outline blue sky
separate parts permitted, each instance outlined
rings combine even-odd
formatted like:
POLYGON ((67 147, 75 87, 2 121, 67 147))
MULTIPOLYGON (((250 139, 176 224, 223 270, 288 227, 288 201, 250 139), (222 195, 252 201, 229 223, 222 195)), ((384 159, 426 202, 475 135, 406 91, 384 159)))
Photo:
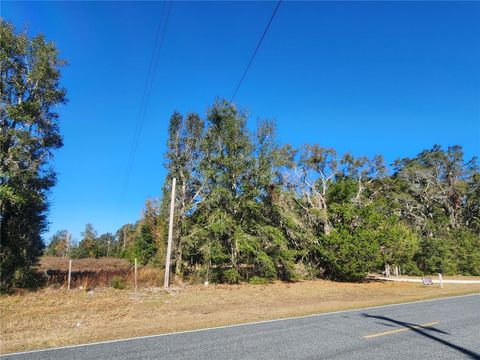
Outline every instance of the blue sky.
MULTIPOLYGON (((314 142, 359 155, 383 154, 389 163, 398 157, 412 156, 434 144, 463 145, 467 158, 480 153, 480 2, 415 2, 284 2, 280 7, 260 50, 236 98, 238 106, 250 112, 252 128, 259 117, 277 119, 279 140, 297 145, 314 142)), ((174 110, 203 114, 216 97, 230 97, 275 6, 274 2, 177 2, 173 4, 127 193, 122 202, 121 195, 125 171, 162 7, 162 2, 1 2, 1 16, 32 35, 41 32, 56 43, 69 64, 63 71, 62 85, 68 89, 69 104, 59 108, 65 146, 56 153, 54 165, 58 172, 58 183, 51 192, 50 231, 45 237, 59 229, 69 229, 78 240, 85 223, 92 223, 100 233, 117 230, 121 225, 138 219, 146 198, 159 196, 164 178, 163 158, 169 117, 174 110)))

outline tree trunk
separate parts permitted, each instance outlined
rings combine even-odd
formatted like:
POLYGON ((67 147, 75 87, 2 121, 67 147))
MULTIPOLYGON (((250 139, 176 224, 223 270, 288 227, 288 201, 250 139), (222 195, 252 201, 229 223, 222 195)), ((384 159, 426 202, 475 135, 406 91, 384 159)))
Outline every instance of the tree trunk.
POLYGON ((180 239, 179 240, 177 254, 176 258, 175 271, 175 275, 179 277, 183 277, 182 270, 182 254, 183 256, 182 249, 182 243, 180 239))

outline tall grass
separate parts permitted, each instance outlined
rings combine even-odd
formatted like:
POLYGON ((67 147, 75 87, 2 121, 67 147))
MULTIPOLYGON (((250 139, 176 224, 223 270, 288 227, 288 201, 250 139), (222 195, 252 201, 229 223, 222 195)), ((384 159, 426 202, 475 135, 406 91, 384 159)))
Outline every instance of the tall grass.
MULTIPOLYGON (((99 259, 79 259, 72 260, 71 288, 79 288, 88 289, 100 287, 111 287, 114 278, 117 282, 119 278, 129 287, 134 287, 134 266, 124 259, 116 259, 103 258, 99 259)), ((55 258, 50 257, 42 259, 39 269, 47 275, 47 285, 66 288, 68 284, 68 259, 55 258)), ((138 287, 158 287, 163 285, 164 277, 164 270, 151 267, 146 266, 142 267, 138 267, 137 276, 137 283, 138 287)))

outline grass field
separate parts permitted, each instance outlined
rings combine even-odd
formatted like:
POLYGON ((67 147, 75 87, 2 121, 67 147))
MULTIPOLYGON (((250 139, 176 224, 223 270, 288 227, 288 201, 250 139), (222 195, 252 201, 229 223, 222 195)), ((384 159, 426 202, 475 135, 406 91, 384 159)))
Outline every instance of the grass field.
MULTIPOLYGON (((119 278, 127 286, 133 287, 134 281, 134 266, 124 259, 114 258, 101 258, 99 259, 91 258, 72 260, 72 278, 71 287, 85 289, 103 287, 110 287, 114 278, 119 278)), ((54 272, 54 274, 50 273, 47 284, 57 287, 67 288, 67 277, 69 264, 69 260, 58 257, 45 256, 40 259, 38 270, 45 273, 54 272)), ((164 275, 164 271, 160 269, 146 266, 139 266, 138 271, 138 287, 151 287, 163 285, 164 275)))
POLYGON ((207 288, 200 285, 165 291, 159 288, 144 289, 139 291, 102 288, 87 292, 77 289, 69 291, 49 288, 34 292, 0 297, 1 333, 1 353, 27 350, 153 334, 286 317, 378 305, 480 292, 480 285, 448 285, 442 289, 414 283, 390 283, 380 282, 358 283, 342 283, 320 280, 291 283, 279 283, 264 285, 212 285, 207 288))
MULTIPOLYGON (((102 258, 101 259, 91 258, 76 259, 72 260, 72 270, 87 271, 114 270, 127 270, 132 268, 132 266, 126 259, 114 258, 102 258)), ((44 256, 40 258, 39 269, 41 271, 53 269, 60 270, 68 270, 69 260, 64 258, 51 256, 44 256)))

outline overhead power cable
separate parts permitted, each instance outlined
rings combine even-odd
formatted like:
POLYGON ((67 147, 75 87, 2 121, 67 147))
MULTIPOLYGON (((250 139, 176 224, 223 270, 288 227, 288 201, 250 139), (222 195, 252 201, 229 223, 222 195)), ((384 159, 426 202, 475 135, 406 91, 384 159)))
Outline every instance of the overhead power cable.
POLYGON ((271 24, 273 20, 282 1, 283 0, 279 0, 275 8, 265 29, 264 30, 262 35, 249 61, 234 91, 230 101, 233 101, 246 75, 250 67, 253 62, 256 55, 260 47, 265 36, 268 31, 271 24))
POLYGON ((129 183, 141 134, 142 129, 152 87, 158 65, 168 23, 169 17, 173 2, 169 1, 163 3, 160 20, 156 32, 154 47, 147 74, 147 79, 142 94, 139 111, 136 123, 129 155, 127 162, 127 166, 121 195, 121 205, 122 205, 129 183))

